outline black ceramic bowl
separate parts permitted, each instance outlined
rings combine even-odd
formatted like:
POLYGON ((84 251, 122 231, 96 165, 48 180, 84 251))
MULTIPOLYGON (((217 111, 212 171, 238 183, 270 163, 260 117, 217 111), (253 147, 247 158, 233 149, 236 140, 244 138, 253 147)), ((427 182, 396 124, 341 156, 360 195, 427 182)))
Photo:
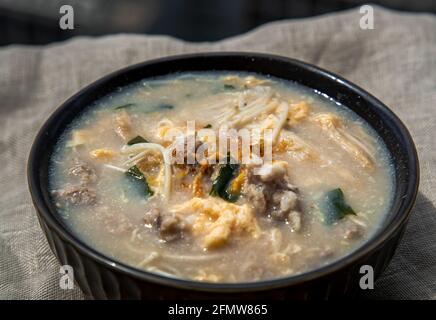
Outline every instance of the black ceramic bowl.
POLYGON ((51 248, 62 265, 72 265, 75 279, 87 296, 94 298, 141 298, 145 299, 182 298, 276 298, 323 299, 345 296, 354 296, 359 290, 360 269, 363 264, 373 266, 375 277, 379 276, 390 261, 402 235, 417 193, 419 176, 417 153, 411 137, 402 122, 381 102, 360 88, 336 75, 311 65, 284 57, 252 53, 206 53, 171 57, 141 63, 110 74, 86 87, 61 105, 46 122, 35 139, 28 162, 28 180, 31 194, 40 222, 51 248), (369 123, 384 140, 394 161, 396 181, 395 194, 391 210, 377 233, 355 252, 331 264, 303 274, 277 279, 249 283, 217 284, 175 279, 139 270, 119 262, 96 251, 71 233, 57 214, 47 189, 49 159, 57 139, 73 118, 93 102, 117 88, 145 78, 186 71, 209 71, 214 70, 249 71, 294 81, 323 93, 351 109, 369 123))

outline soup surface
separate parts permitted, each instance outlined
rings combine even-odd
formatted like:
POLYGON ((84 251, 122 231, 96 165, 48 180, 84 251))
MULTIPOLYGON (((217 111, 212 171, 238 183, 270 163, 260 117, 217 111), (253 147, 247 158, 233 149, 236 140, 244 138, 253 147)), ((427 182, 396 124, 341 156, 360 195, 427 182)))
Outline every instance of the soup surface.
POLYGON ((394 184, 391 163, 386 147, 373 130, 351 111, 314 91, 294 83, 255 74, 227 72, 183 73, 144 81, 122 88, 98 101, 79 116, 66 130, 56 145, 51 161, 50 176, 50 190, 59 214, 76 235, 92 247, 117 260, 141 269, 172 276, 210 282, 245 282, 297 274, 319 267, 348 254, 360 246, 377 230, 389 208, 394 184))

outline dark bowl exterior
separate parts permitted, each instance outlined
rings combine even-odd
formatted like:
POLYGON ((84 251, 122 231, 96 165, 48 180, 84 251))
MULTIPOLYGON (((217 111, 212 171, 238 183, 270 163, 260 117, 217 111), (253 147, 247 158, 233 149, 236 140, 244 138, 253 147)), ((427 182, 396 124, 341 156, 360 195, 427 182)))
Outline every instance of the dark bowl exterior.
POLYGON ((52 250, 62 265, 71 265, 74 270, 74 277, 80 287, 89 298, 102 299, 299 299, 303 300, 353 297, 360 292, 359 282, 362 276, 359 269, 364 265, 373 266, 375 279, 381 274, 391 259, 403 233, 418 190, 419 178, 419 168, 416 150, 408 131, 398 118, 382 103, 359 87, 331 73, 300 61, 272 55, 249 53, 204 53, 171 57, 142 63, 121 70, 104 77, 83 89, 57 109, 41 129, 33 144, 28 163, 28 177, 29 187, 39 220, 52 250), (250 71, 294 81, 323 93, 351 109, 368 122, 382 138, 392 156, 395 168, 396 188, 391 210, 377 233, 355 252, 331 264, 300 275, 258 282, 231 284, 216 284, 169 278, 136 269, 116 261, 99 253, 75 237, 57 216, 48 192, 48 166, 54 143, 70 121, 98 98, 102 97, 119 87, 145 78, 186 71, 211 71, 215 70, 238 71, 250 71))
POLYGON ((243 292, 236 291, 220 292, 185 289, 143 281, 101 263, 78 251, 76 247, 63 239, 62 234, 53 229, 39 216, 41 225, 45 233, 51 248, 62 265, 71 265, 74 270, 74 278, 87 297, 93 299, 178 300, 190 299, 201 300, 206 299, 229 300, 238 300, 242 299, 253 300, 286 300, 290 299, 301 300, 329 300, 345 298, 354 298, 361 292, 359 282, 362 275, 359 271, 362 265, 368 265, 373 266, 375 279, 381 274, 390 261, 400 240, 404 230, 405 224, 377 249, 335 272, 326 276, 317 278, 300 284, 262 290, 263 289, 243 292))

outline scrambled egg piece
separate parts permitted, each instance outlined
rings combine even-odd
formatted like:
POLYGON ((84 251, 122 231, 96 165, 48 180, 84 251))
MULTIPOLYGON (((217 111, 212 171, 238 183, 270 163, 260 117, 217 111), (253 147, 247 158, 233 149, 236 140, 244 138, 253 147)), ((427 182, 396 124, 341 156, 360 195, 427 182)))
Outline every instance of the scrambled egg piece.
POLYGON ((302 139, 297 135, 287 130, 283 130, 279 137, 279 140, 275 146, 274 145, 273 151, 277 153, 282 153, 286 152, 296 160, 298 161, 309 160, 319 160, 320 156, 314 146, 308 143, 302 139))
POLYGON ((166 140, 166 137, 169 131, 170 130, 174 127, 168 124, 164 124, 159 127, 157 131, 157 137, 161 139, 162 140, 166 140))
POLYGON ((90 153, 91 158, 93 158, 99 160, 104 160, 102 161, 110 160, 115 154, 115 152, 114 151, 109 149, 100 148, 98 149, 92 150, 90 153))
POLYGON ((92 134, 90 131, 91 130, 86 130, 83 129, 79 130, 74 130, 72 133, 72 137, 70 141, 68 141, 67 146, 70 147, 74 147, 85 144, 91 140, 93 135, 92 134))
POLYGON ((147 154, 146 155, 140 162, 136 164, 139 169, 143 172, 147 172, 152 171, 152 170, 161 166, 163 161, 161 154, 160 154, 154 150, 150 150, 151 152, 147 154))
POLYGON ((201 165, 201 166, 198 173, 196 174, 194 178, 191 186, 194 196, 200 197, 204 195, 203 185, 202 182, 204 175, 204 174, 208 168, 208 164, 203 164, 205 165, 201 165))
POLYGON ((239 193, 241 190, 244 183, 246 179, 247 174, 245 169, 241 169, 240 172, 237 177, 234 178, 230 186, 230 191, 233 193, 239 193))
POLYGON ((320 113, 322 114, 317 114, 314 118, 315 121, 321 125, 321 127, 326 128, 335 128, 341 125, 341 120, 335 115, 331 113, 320 113))
POLYGON ((307 117, 310 111, 309 108, 308 103, 304 101, 303 101, 296 104, 291 104, 288 113, 288 119, 289 117, 288 123, 291 125, 295 124, 299 122, 307 117))
POLYGON ((287 152, 291 155, 297 160, 301 161, 303 160, 312 159, 312 160, 316 158, 316 156, 313 150, 312 150, 307 146, 301 145, 303 144, 298 143, 294 140, 291 138, 287 137, 282 139, 274 146, 273 151, 278 153, 282 153, 287 152))
POLYGON ((256 86, 261 85, 267 82, 267 80, 257 78, 253 76, 249 76, 245 77, 242 78, 236 75, 228 75, 230 76, 225 76, 223 79, 224 84, 229 85, 231 85, 237 87, 252 88, 256 86))
POLYGON ((255 217, 251 208, 245 204, 241 206, 232 203, 228 203, 221 199, 211 197, 207 198, 200 198, 196 197, 174 208, 177 213, 185 213, 189 214, 193 212, 198 213, 192 228, 193 234, 203 237, 203 244, 205 248, 210 249, 220 247, 228 242, 232 234, 247 233, 256 238, 260 235, 260 230, 255 217))
POLYGON ((275 145, 273 150, 278 153, 280 153, 285 152, 289 150, 293 150, 295 147, 295 142, 291 139, 282 139, 275 145))

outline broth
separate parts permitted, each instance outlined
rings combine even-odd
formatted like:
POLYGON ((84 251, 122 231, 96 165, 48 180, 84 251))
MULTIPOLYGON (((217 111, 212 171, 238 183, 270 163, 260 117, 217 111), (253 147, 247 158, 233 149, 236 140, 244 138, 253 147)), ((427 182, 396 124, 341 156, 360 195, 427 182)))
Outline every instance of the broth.
POLYGON ((137 268, 176 277, 212 282, 241 282, 275 278, 302 273, 329 263, 352 252, 370 238, 382 222, 390 206, 394 184, 390 157, 384 143, 365 122, 352 112, 334 101, 296 83, 255 74, 227 72, 177 74, 143 81, 122 88, 91 105, 67 128, 57 144, 51 160, 50 177, 50 190, 58 211, 72 231, 87 244, 106 255, 137 268), (250 141, 246 144, 240 136, 219 136, 221 128, 249 131, 250 141), (227 151, 204 148, 226 140, 227 151), (272 151, 272 160, 268 163, 267 152, 272 151), (243 162, 244 150, 248 153, 248 160, 243 162), (229 146, 233 142, 239 149, 235 151, 229 146), (212 137, 198 135, 202 132, 210 133, 212 137), (204 158, 198 157, 203 146, 204 158), (230 163, 213 163, 217 160, 230 163))

